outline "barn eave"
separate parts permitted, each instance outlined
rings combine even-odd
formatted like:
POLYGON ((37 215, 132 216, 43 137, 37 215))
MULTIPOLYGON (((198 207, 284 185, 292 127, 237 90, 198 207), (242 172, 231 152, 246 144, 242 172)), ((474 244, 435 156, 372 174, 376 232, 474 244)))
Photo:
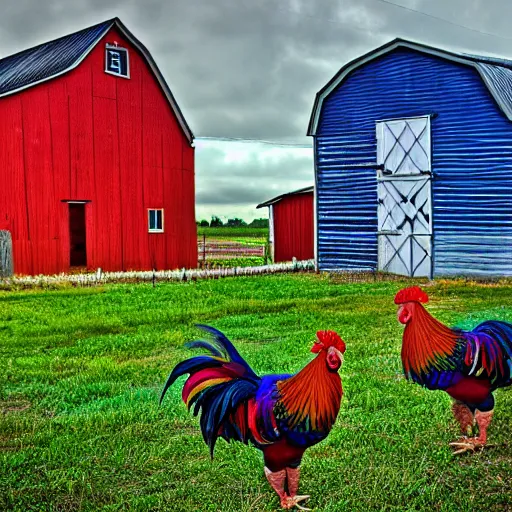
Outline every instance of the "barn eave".
POLYGON ((299 189, 292 192, 285 193, 257 205, 256 208, 257 209, 270 206, 280 201, 286 197, 304 193, 309 193, 315 191, 313 186, 303 188, 299 189))

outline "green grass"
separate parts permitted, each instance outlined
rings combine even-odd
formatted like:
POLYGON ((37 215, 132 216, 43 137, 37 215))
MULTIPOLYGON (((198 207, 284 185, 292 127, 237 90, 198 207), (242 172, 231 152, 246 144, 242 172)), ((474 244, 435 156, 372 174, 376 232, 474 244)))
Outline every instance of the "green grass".
MULTIPOLYGON (((261 266, 271 262, 269 258, 267 261, 267 258, 258 256, 242 256, 226 259, 219 258, 217 259, 208 259, 206 262, 206 268, 218 268, 220 267, 225 268, 242 267, 257 266, 261 266)), ((199 267, 204 268, 202 260, 199 267)))
POLYGON ((202 227, 198 226, 197 231, 198 237, 202 237, 204 235, 217 239, 238 239, 257 238, 267 240, 269 231, 268 228, 235 227, 202 227))
MULTIPOLYGON (((196 336, 194 322, 208 322, 226 332, 258 374, 298 371, 314 356, 309 352, 316 329, 338 329, 348 346, 341 374, 345 392, 338 420, 328 439, 306 452, 302 465, 300 492, 312 495, 308 505, 320 511, 473 511, 510 510, 512 499, 512 390, 498 390, 495 418, 490 430, 490 442, 495 446, 474 455, 453 457, 448 444, 458 433, 449 411, 450 399, 442 392, 430 392, 403 380, 400 361, 401 327, 396 321, 393 297, 401 282, 345 284, 314 274, 255 277, 165 284, 115 285, 97 288, 0 293, 0 510, 82 511, 270 511, 278 509, 278 502, 263 476, 262 457, 255 448, 219 440, 213 463, 199 432, 198 423, 180 400, 181 384, 172 388, 162 407, 158 407, 159 392, 172 366, 191 354, 182 344, 196 336)), ((429 308, 441 321, 469 328, 487 317, 512 321, 512 286, 440 282, 428 289, 432 299, 429 308)))

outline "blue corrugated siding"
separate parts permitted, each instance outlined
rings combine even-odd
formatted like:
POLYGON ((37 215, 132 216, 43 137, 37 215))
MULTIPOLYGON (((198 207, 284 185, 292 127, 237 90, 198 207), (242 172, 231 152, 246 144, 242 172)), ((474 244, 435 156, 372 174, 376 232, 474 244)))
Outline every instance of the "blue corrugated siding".
POLYGON ((324 101, 315 146, 317 165, 318 223, 318 262, 320 270, 377 268, 377 185, 375 168, 343 169, 347 165, 372 163, 376 161, 375 120, 408 117, 433 113, 439 114, 432 121, 434 264, 434 275, 473 274, 487 274, 512 275, 512 125, 498 108, 476 71, 470 68, 406 49, 399 49, 355 71, 324 101))

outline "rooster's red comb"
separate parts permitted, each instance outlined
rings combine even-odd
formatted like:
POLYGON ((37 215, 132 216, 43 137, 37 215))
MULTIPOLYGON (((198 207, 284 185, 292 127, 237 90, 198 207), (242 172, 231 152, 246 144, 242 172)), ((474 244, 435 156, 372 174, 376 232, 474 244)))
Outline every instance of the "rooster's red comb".
POLYGON ((313 352, 317 352, 323 349, 327 349, 332 346, 344 353, 346 349, 346 346, 344 342, 341 338, 335 331, 326 330, 324 331, 317 331, 317 341, 314 346, 312 350, 313 352))
POLYGON ((420 287, 416 286, 412 286, 401 290, 397 293, 394 300, 395 304, 403 304, 409 302, 413 302, 428 303, 428 296, 420 287))

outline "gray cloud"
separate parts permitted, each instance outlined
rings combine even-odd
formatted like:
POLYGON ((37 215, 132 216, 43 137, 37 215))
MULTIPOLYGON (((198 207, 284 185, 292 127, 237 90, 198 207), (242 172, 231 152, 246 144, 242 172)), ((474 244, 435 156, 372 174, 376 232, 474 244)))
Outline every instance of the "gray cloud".
POLYGON ((212 207, 213 212, 216 206, 229 204, 240 206, 249 205, 253 207, 257 204, 285 192, 313 184, 313 175, 312 156, 310 151, 299 151, 287 149, 278 149, 237 143, 235 159, 226 158, 226 152, 216 143, 208 143, 202 147, 198 154, 197 189, 196 197, 198 204, 212 207))
MULTIPOLYGON (((376 0, 354 0, 314 2, 303 0, 261 0, 257 2, 224 0, 144 0, 114 0, 107 3, 97 0, 66 1, 4 0, 0 25, 0 47, 5 55, 116 15, 148 46, 167 79, 197 136, 222 136, 303 141, 314 95, 346 61, 396 36, 422 40, 428 43, 487 53, 509 53, 510 40, 486 36, 376 0)), ((508 36, 509 20, 512 14, 512 2, 503 0, 491 3, 478 0, 391 0, 406 6, 482 30, 508 36)))
MULTIPOLYGON (((509 27, 512 11, 511 0, 390 0, 407 8, 421 10, 432 16, 422 15, 380 0, 354 0, 311 2, 307 0, 172 0, 112 0, 106 3, 101 0, 3 0, 0 21, 0 51, 3 56, 118 15, 132 32, 147 46, 164 74, 196 136, 248 138, 312 143, 305 134, 315 94, 346 62, 395 37, 403 37, 450 49, 511 57, 509 27), (468 30, 434 18, 439 17, 473 28, 468 30), (493 33, 504 38, 480 34, 476 31, 493 33)), ((240 148, 228 142, 214 146, 197 144, 197 206, 203 212, 218 210, 251 212, 256 202, 313 182, 312 156, 301 151, 282 150, 270 158, 269 147, 257 145, 246 146, 244 159, 229 158, 240 148)))

